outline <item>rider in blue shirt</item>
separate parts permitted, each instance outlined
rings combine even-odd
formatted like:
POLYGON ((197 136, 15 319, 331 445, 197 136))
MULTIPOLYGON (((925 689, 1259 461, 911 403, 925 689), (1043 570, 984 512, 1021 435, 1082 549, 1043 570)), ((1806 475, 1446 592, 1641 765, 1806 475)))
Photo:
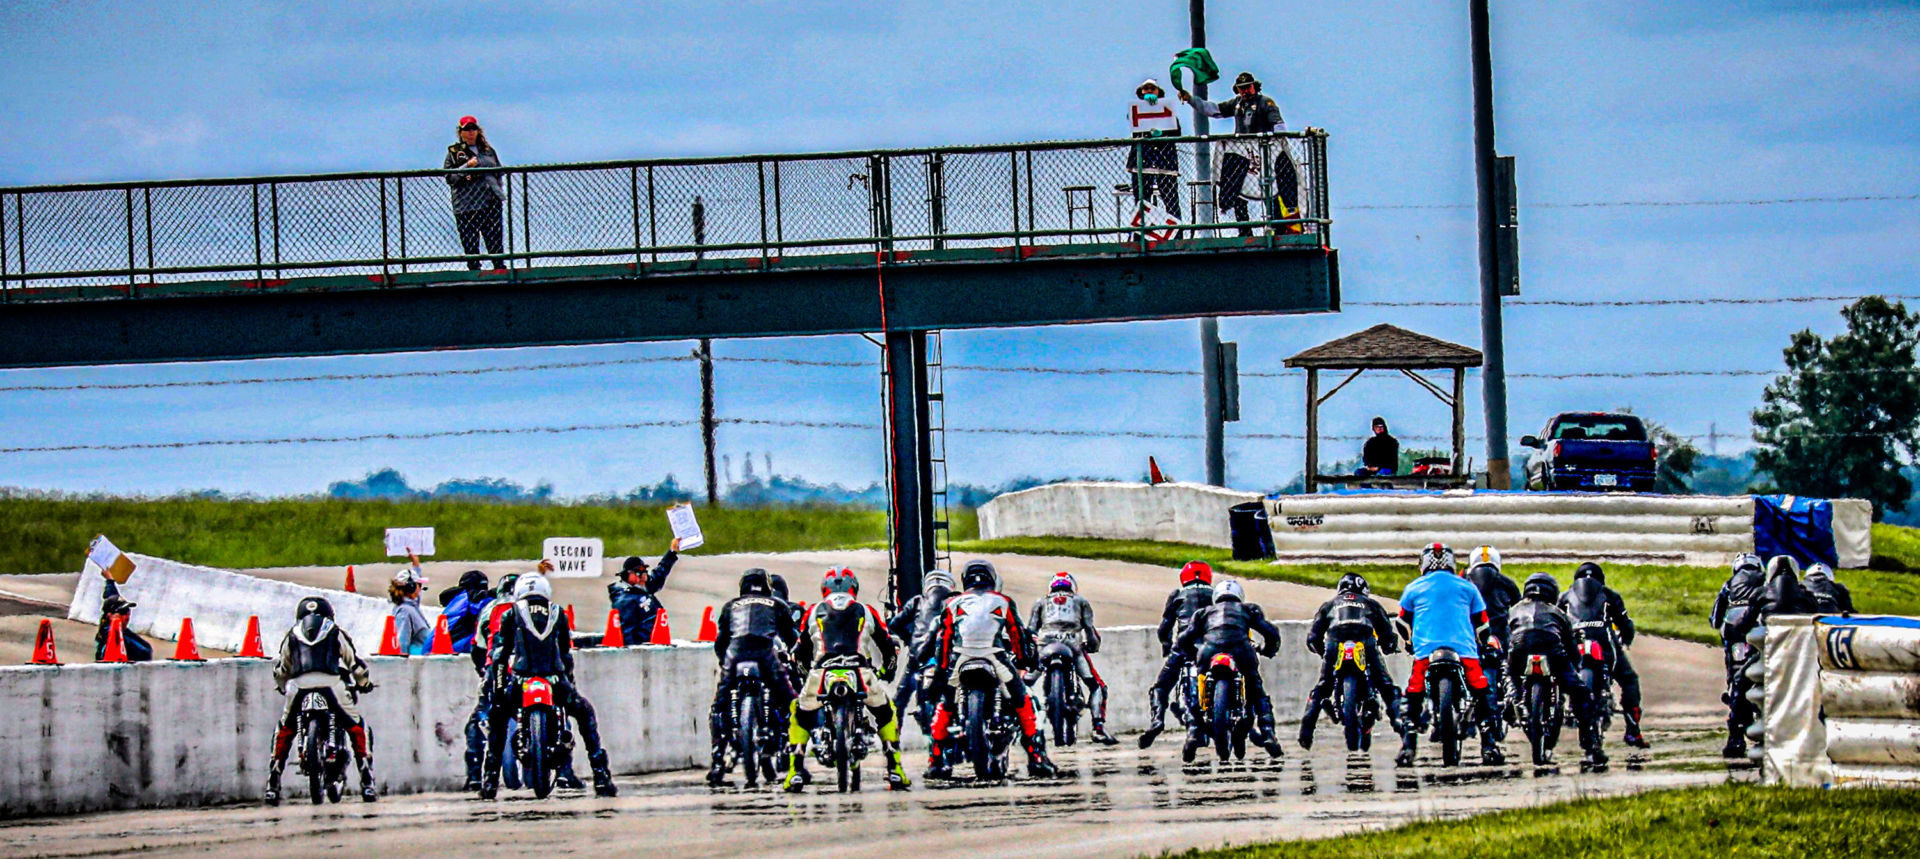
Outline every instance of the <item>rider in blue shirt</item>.
POLYGON ((1484 725, 1482 759, 1491 765, 1505 761, 1496 741, 1497 725, 1492 721, 1499 708, 1498 691, 1491 688, 1479 663, 1479 637, 1476 630, 1488 624, 1487 605, 1475 585, 1456 574, 1452 549, 1435 542, 1421 551, 1421 576, 1402 592, 1399 617, 1411 627, 1412 655, 1415 659, 1407 687, 1405 724, 1407 729, 1396 765, 1410 766, 1414 760, 1417 734, 1426 727, 1423 709, 1428 661, 1436 650, 1450 649, 1461 662, 1469 686, 1480 694, 1476 700, 1478 716, 1484 725))

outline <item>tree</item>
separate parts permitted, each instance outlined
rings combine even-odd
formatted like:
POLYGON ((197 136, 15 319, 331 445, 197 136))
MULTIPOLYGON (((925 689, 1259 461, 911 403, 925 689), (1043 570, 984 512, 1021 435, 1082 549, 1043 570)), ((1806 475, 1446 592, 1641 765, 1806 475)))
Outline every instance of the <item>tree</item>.
POLYGON ((1909 313, 1903 303, 1867 296, 1842 311, 1849 330, 1826 341, 1808 329, 1794 334, 1784 353, 1787 370, 1764 389, 1762 405, 1752 412, 1757 467, 1769 473, 1782 492, 1819 497, 1857 497, 1873 501, 1876 521, 1886 512, 1904 510, 1914 485, 1903 473, 1902 451, 1909 462, 1920 450, 1920 369, 1916 369, 1916 352, 1920 345, 1920 315, 1909 313))
POLYGON ((1654 491, 1663 494, 1691 494, 1695 491, 1691 484, 1700 452, 1690 440, 1677 434, 1665 425, 1652 421, 1646 421, 1649 439, 1655 443, 1657 454, 1656 478, 1654 491))

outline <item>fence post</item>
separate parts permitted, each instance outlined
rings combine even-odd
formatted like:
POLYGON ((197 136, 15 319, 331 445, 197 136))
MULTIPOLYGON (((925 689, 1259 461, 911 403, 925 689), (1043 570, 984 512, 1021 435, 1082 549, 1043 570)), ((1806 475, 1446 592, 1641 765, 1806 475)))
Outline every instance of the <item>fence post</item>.
POLYGON ((409 272, 406 223, 406 212, 404 190, 404 177, 395 176, 396 198, 396 214, 399 239, 399 250, 402 272, 409 272))
POLYGON ((784 253, 784 238, 782 206, 782 183, 781 168, 782 162, 775 160, 773 164, 774 210, 774 227, 776 244, 780 245, 784 253))
POLYGON ((151 187, 144 187, 143 192, 143 208, 145 224, 147 261, 148 284, 153 285, 157 278, 155 271, 156 267, 154 253, 154 234, 152 222, 152 206, 151 187))
MULTIPOLYGON (((530 173, 522 172, 521 177, 521 200, 522 212, 521 223, 524 252, 529 254, 533 252, 530 233, 530 173)), ((534 260, 529 256, 524 262, 524 268, 531 269, 534 260)))
POLYGON ((512 173, 504 173, 504 181, 507 195, 503 207, 503 229, 507 251, 509 255, 508 266, 509 277, 511 278, 515 262, 511 257, 516 253, 514 210, 513 202, 514 198, 513 177, 512 173))
POLYGON ((1037 229, 1037 223, 1035 215, 1032 149, 1025 152, 1026 188, 1027 228, 1031 232, 1037 229))
POLYGON ((638 168, 629 166, 632 228, 636 274, 641 266, 641 238, 639 208, 639 189, 638 168))
MULTIPOLYGON (((704 247, 706 234, 705 208, 702 196, 696 194, 692 202, 691 215, 694 245, 704 247)), ((698 262, 704 260, 704 251, 696 250, 695 255, 696 269, 698 262)))
POLYGON ((124 205, 126 232, 128 291, 127 296, 133 298, 137 283, 135 272, 136 263, 135 236, 134 238, 132 188, 124 189, 124 205))
POLYGON ((262 227, 260 213, 260 183, 254 182, 251 187, 254 251, 256 275, 256 289, 264 284, 263 252, 262 243, 262 227))
POLYGON ((762 263, 763 269, 770 268, 772 263, 772 256, 768 244, 768 223, 766 163, 763 159, 755 162, 758 181, 758 198, 760 241, 762 253, 762 263))
POLYGON ((936 236, 932 243, 933 250, 944 250, 946 241, 941 237, 946 233, 944 199, 944 153, 935 151, 927 155, 927 174, 929 217, 930 232, 936 236))
POLYGON ((1013 240, 1014 258, 1019 260, 1019 251, 1021 246, 1019 202, 1020 197, 1019 190, 1020 183, 1019 166, 1019 156, 1017 151, 1009 151, 1010 198, 1009 205, 1013 217, 1012 236, 1013 240))
MULTIPOLYGON (((269 203, 273 244, 273 259, 276 271, 276 280, 284 276, 281 267, 281 248, 280 215, 278 207, 278 181, 269 185, 269 203)), ((149 261, 151 265, 151 253, 149 261)))
POLYGON ((387 200, 385 177, 378 178, 380 216, 382 233, 381 237, 382 273, 382 287, 392 287, 390 269, 387 200))
MULTIPOLYGON (((1261 139, 1260 159, 1262 198, 1262 207, 1265 212, 1266 228, 1265 244, 1270 249, 1275 246, 1276 218, 1275 206, 1277 199, 1278 188, 1274 175, 1276 171, 1276 162, 1272 155, 1272 145, 1275 138, 1269 135, 1263 135, 1261 139)), ((1280 205, 1280 215, 1286 216, 1285 207, 1280 205)), ((1280 140, 1282 151, 1285 154, 1285 140, 1280 140)))
POLYGON ((5 196, 0 193, 0 302, 10 302, 11 296, 7 275, 9 270, 8 249, 6 234, 7 219, 5 209, 5 196))

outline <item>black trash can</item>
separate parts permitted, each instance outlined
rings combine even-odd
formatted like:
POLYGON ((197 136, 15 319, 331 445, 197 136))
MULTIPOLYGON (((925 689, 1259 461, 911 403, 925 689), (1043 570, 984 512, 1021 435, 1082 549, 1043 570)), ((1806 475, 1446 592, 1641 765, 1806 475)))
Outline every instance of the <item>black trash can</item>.
POLYGON ((1233 560, 1250 560, 1274 558, 1275 550, 1268 515, 1262 502, 1250 502, 1235 505, 1229 508, 1230 528, 1233 560))

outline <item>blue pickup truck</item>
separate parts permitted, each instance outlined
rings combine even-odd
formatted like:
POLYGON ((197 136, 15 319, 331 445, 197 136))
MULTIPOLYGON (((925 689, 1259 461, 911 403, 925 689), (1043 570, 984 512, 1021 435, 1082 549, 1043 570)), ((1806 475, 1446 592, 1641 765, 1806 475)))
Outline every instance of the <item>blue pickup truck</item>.
POLYGON ((1559 414, 1550 419, 1540 436, 1527 435, 1520 440, 1523 446, 1535 449, 1528 459, 1526 489, 1537 491, 1652 491, 1655 484, 1658 454, 1640 418, 1629 414, 1579 412, 1559 414))

